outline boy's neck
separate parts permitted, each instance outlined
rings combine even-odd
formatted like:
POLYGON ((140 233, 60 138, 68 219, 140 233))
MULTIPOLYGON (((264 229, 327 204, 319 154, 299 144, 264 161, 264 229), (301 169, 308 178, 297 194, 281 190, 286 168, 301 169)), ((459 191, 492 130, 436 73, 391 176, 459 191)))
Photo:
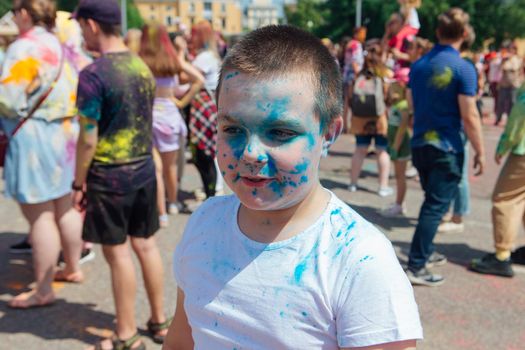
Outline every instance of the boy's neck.
POLYGON ((320 184, 317 184, 307 196, 299 203, 289 208, 271 211, 253 210, 248 208, 241 204, 238 216, 238 223, 241 230, 247 237, 255 241, 263 243, 271 243, 288 239, 303 231, 312 225, 323 213, 330 199, 330 193, 323 188, 320 184))
POLYGON ((125 44, 123 38, 119 36, 101 36, 99 43, 100 43, 100 51, 102 54, 113 53, 124 52, 129 51, 129 50, 125 44))

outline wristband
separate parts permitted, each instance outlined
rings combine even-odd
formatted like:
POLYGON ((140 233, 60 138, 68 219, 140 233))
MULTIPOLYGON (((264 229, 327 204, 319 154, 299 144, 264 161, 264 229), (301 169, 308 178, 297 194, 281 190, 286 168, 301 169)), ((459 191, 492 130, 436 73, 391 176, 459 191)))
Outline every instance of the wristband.
POLYGON ((71 186, 72 190, 77 191, 83 191, 83 185, 78 186, 74 184, 76 183, 73 181, 71 186))

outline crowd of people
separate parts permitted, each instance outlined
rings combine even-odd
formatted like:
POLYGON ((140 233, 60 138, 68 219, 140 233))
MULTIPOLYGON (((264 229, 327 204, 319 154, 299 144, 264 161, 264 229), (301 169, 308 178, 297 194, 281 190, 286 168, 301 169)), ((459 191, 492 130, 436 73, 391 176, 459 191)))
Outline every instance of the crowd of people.
MULTIPOLYGON (((470 52, 476 34, 465 11, 453 7, 437 18, 437 43, 418 37, 420 0, 398 0, 400 7, 386 22, 384 37, 366 40, 366 27, 355 28, 353 36, 337 46, 290 26, 268 26, 248 34, 229 50, 207 20, 172 34, 155 22, 121 36, 120 7, 116 1, 82 0, 73 14, 57 12, 53 0, 14 0, 12 12, 19 34, 2 57, 0 76, 1 155, 5 154, 3 174, 6 196, 17 201, 30 228, 28 237, 10 248, 12 252, 32 252, 36 287, 9 300, 11 308, 29 308, 54 304, 53 280, 79 284, 85 280, 80 264, 93 258, 92 244, 100 244, 110 271, 116 314, 115 336, 101 341, 92 349, 145 349, 137 330, 134 311, 137 280, 132 260, 133 251, 139 260, 151 312, 147 327, 150 337, 166 349, 207 348, 220 349, 233 344, 251 348, 306 348, 329 344, 335 349, 385 344, 384 349, 411 349, 423 335, 411 285, 439 286, 445 279, 430 270, 448 260, 432 244, 437 231, 458 232, 463 230, 463 217, 469 213, 468 155, 471 148, 476 176, 482 175, 486 166, 481 124, 481 97, 487 93, 495 98, 495 125, 507 119, 494 159, 499 164, 509 152, 492 197, 495 252, 471 261, 471 271, 513 277, 512 256, 520 221, 525 224, 525 96, 522 61, 513 42, 505 42, 500 51, 483 54, 470 52), (391 163, 395 174, 395 201, 380 212, 385 218, 404 216, 408 176, 418 175, 424 195, 406 267, 402 269, 386 237, 319 183, 319 163, 341 132, 355 135, 348 190, 356 193, 364 159, 371 153, 378 157, 378 196, 393 196, 394 190, 389 184, 391 163), (175 317, 164 315, 163 266, 155 235, 159 228, 170 226, 169 215, 188 210, 177 193, 187 157, 191 159, 201 176, 203 203, 191 217, 173 258, 178 291, 175 317), (235 193, 231 196, 221 196, 225 183, 235 193), (263 300, 269 292, 276 294, 271 306, 263 300)), ((525 260, 523 251, 517 250, 513 258, 525 260)))

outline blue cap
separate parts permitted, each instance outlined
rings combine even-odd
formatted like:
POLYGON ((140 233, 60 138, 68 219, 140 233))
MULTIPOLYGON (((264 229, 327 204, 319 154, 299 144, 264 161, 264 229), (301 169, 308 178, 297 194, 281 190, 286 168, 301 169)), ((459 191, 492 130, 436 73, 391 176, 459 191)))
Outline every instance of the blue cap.
POLYGON ((121 14, 120 7, 116 0, 80 0, 79 4, 73 13, 71 17, 77 19, 81 18, 86 19, 91 19, 97 22, 108 24, 117 25, 121 25, 121 14))

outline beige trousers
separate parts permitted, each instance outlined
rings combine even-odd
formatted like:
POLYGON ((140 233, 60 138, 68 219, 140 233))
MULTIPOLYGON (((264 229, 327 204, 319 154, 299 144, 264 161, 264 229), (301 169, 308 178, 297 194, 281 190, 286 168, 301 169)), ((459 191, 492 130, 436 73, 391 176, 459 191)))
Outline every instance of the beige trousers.
POLYGON ((506 250, 511 251, 514 247, 519 228, 520 220, 525 227, 525 156, 514 155, 510 154, 501 171, 496 184, 492 198, 493 202, 492 215, 495 246, 497 250, 506 250))

